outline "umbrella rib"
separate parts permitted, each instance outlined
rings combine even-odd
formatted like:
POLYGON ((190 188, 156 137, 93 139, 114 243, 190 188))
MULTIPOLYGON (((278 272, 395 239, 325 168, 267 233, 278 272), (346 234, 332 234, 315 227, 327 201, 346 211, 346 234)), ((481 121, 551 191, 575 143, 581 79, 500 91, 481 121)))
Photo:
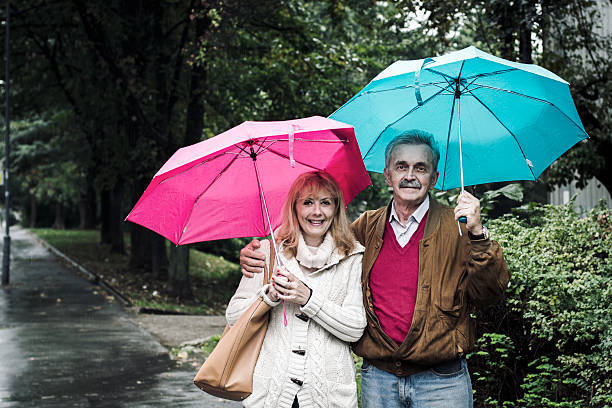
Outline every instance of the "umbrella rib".
POLYGON ((503 88, 495 87, 488 85, 481 84, 477 84, 477 88, 468 91, 471 92, 476 89, 482 88, 509 93, 514 95, 523 97, 531 99, 535 101, 541 102, 549 105, 554 106, 551 102, 535 97, 514 91, 503 88))
MULTIPOLYGON (((271 146, 277 142, 288 142, 290 139, 274 139, 264 138, 262 139, 258 139, 252 140, 253 144, 258 147, 258 150, 254 153, 259 154, 265 151, 270 150, 270 146, 271 146), (267 145, 265 145, 266 142, 271 142, 267 145)), ((305 142, 330 143, 346 143, 347 139, 329 140, 308 139, 300 138, 294 138, 294 141, 305 142)), ((250 154, 240 146, 236 146, 247 156, 250 156, 250 154)))
POLYGON ((183 229, 176 243, 180 242, 183 235, 189 222, 194 209, 196 204, 204 193, 210 189, 215 182, 218 181, 231 165, 236 161, 239 156, 237 154, 219 173, 212 181, 196 198, 193 205, 191 206, 190 211, 183 226, 183 229))
POLYGON ((446 79, 450 79, 450 80, 454 81, 455 78, 449 75, 434 69, 430 68, 423 68, 428 71, 439 75, 446 79))
MULTIPOLYGON (((406 89, 415 88, 418 86, 413 84, 408 84, 410 85, 405 85, 399 86, 392 88, 376 90, 371 90, 365 91, 361 93, 356 97, 358 97, 369 94, 373 94, 378 93, 392 91, 406 89)), ((423 83, 419 85, 420 87, 424 86, 428 86, 432 85, 436 86, 440 84, 447 83, 445 82, 430 82, 428 83, 423 83)))
MULTIPOLYGON (((479 87, 509 93, 518 96, 530 99, 534 101, 549 105, 554 108, 562 114, 572 123, 580 130, 582 130, 581 126, 577 124, 577 123, 554 104, 548 101, 539 98, 524 94, 502 88, 500 88, 479 84, 478 85, 479 87)), ((482 103, 472 92, 473 90, 468 91, 468 92, 482 103)), ((587 133, 583 131, 585 134, 587 133)))
POLYGON ((488 72, 476 74, 472 76, 464 77, 467 79, 472 79, 472 78, 476 79, 491 76, 499 75, 510 72, 516 71, 519 69, 515 68, 509 68, 503 70, 488 72))
POLYGON ((442 185, 441 190, 444 190, 445 182, 446 171, 448 163, 449 150, 450 142, 450 136, 452 128, 452 124, 454 115, 454 110, 455 102, 457 98, 453 98, 453 100, 450 117, 449 122, 447 137, 447 144, 445 154, 445 162, 443 175, 442 180, 442 185))
MULTIPOLYGON (((289 160, 289 156, 277 151, 272 149, 269 147, 265 148, 271 153, 283 158, 289 160)), ((306 167, 316 170, 321 171, 322 169, 313 166, 296 159, 294 159, 296 163, 298 163, 306 167)))
MULTIPOLYGON (((465 79, 470 79, 474 78, 474 80, 484 77, 489 76, 499 75, 505 73, 517 70, 517 68, 511 68, 507 69, 496 71, 485 73, 476 74, 472 76, 465 77, 465 79)), ((439 75, 452 82, 446 81, 450 84, 455 81, 455 78, 450 75, 444 73, 431 68, 425 68, 426 70, 439 75)), ((461 66, 459 75, 460 77, 465 61, 462 61, 462 66, 461 66)), ((436 83, 430 83, 428 84, 421 84, 424 85, 432 85, 436 83)))
MULTIPOLYGON (((262 192, 261 180, 260 180, 256 162, 257 161, 253 160, 253 167, 255 172, 257 183, 259 194, 260 208, 264 234, 265 234, 266 230, 265 225, 266 215, 264 209, 265 204, 262 192)), ((274 236, 271 223, 269 223, 269 226, 272 237, 274 238, 274 236)))
POLYGON ((415 111, 420 107, 423 106, 432 99, 441 94, 445 89, 441 89, 441 90, 434 94, 428 98, 420 105, 418 104, 405 114, 400 117, 394 121, 390 123, 380 132, 376 138, 370 145, 369 149, 361 156, 364 158, 370 153, 373 147, 380 138, 383 133, 390 127, 401 120, 415 111))
MULTIPOLYGON (((481 77, 473 77, 473 80, 463 86, 463 91, 461 92, 465 92, 470 93, 471 91, 472 90, 468 88, 473 85, 475 81, 479 79, 481 77)), ((476 84, 479 85, 481 84, 476 84)))
MULTIPOLYGON (((270 150, 270 146, 277 142, 288 142, 290 139, 271 139, 267 138, 252 140, 253 144, 258 147, 258 150, 254 153, 259 154, 264 151, 270 150), (271 142, 267 145, 265 145, 266 142, 271 142)), ((308 139, 300 138, 295 138, 294 141, 306 142, 329 143, 346 143, 347 139, 329 140, 308 139)), ((250 157, 250 153, 240 146, 234 145, 239 149, 246 155, 250 157)))
POLYGON ((169 180, 182 174, 200 166, 208 163, 222 156, 229 154, 235 154, 237 153, 223 152, 201 162, 196 165, 189 167, 175 174, 160 181, 160 184, 164 183, 169 180))
MULTIPOLYGON (((439 83, 423 84, 424 85, 432 85, 442 90, 448 90, 452 85, 452 83, 450 83, 446 82, 444 86, 440 85, 443 83, 439 83)), ((450 93, 450 94, 454 94, 454 91, 450 93)))
MULTIPOLYGON (((492 116, 496 119, 499 124, 505 128, 508 133, 512 136, 516 143, 524 158, 526 163, 530 163, 529 159, 526 156, 525 152, 524 152, 520 143, 512 131, 503 123, 487 105, 476 96, 472 95, 486 110, 490 112, 492 116)), ((533 177, 533 180, 536 180, 537 178, 533 172, 532 166, 527 165, 533 177)))

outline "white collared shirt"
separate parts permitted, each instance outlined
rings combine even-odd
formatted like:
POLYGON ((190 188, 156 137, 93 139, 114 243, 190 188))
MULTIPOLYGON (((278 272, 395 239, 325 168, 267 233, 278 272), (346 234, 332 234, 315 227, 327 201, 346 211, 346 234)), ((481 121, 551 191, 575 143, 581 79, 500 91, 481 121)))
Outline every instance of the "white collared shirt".
POLYGON ((429 197, 428 194, 423 202, 413 213, 408 220, 405 226, 400 223, 399 218, 395 209, 395 202, 393 201, 391 208, 389 221, 398 242, 401 247, 404 247, 409 241, 411 237, 418 228, 418 226, 429 209, 429 197))

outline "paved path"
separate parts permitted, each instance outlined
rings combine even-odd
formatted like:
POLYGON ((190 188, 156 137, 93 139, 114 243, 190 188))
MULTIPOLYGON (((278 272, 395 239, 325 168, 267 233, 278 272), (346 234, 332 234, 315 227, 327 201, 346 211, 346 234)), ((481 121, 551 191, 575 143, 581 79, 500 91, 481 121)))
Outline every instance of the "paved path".
POLYGON ((125 310, 110 298, 106 298, 100 289, 64 266, 27 232, 16 227, 11 229, 11 257, 10 286, 0 289, 0 407, 189 407, 234 408, 242 406, 236 402, 221 400, 199 391, 192 383, 195 368, 187 365, 181 366, 169 358, 168 352, 157 340, 131 320, 125 310))

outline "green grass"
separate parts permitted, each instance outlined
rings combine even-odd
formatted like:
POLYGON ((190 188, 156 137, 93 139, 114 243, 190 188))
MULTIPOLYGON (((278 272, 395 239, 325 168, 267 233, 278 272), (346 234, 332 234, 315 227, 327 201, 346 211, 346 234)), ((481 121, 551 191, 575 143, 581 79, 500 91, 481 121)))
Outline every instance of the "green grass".
POLYGON ((215 280, 222 280, 237 276, 237 272, 239 272, 239 266, 236 264, 214 255, 208 254, 192 249, 190 252, 190 275, 195 278, 215 280))
POLYGON ((166 277, 156 279, 149 271, 134 271, 129 268, 129 254, 130 246, 129 233, 124 236, 127 254, 112 254, 109 246, 99 244, 99 230, 72 230, 32 229, 33 232, 88 270, 99 276, 107 283, 131 300, 138 307, 191 314, 222 314, 237 286, 241 277, 239 266, 220 257, 203 253, 194 249, 190 249, 190 280, 192 292, 195 297, 194 302, 182 303, 168 297, 165 290, 166 277))
POLYGON ((211 337, 207 342, 201 344, 201 347, 203 351, 209 354, 212 352, 218 343, 220 339, 221 335, 211 337))

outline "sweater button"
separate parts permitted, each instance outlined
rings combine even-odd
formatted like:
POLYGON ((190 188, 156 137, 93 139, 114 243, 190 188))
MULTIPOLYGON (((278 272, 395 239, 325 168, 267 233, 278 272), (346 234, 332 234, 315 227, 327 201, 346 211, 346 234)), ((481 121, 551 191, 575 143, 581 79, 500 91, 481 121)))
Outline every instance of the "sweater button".
POLYGON ((302 313, 298 314, 295 314, 296 317, 305 322, 308 322, 309 319, 308 316, 302 313))
POLYGON ((399 362, 395 362, 395 366, 397 367, 401 367, 401 362, 397 361, 399 362))

